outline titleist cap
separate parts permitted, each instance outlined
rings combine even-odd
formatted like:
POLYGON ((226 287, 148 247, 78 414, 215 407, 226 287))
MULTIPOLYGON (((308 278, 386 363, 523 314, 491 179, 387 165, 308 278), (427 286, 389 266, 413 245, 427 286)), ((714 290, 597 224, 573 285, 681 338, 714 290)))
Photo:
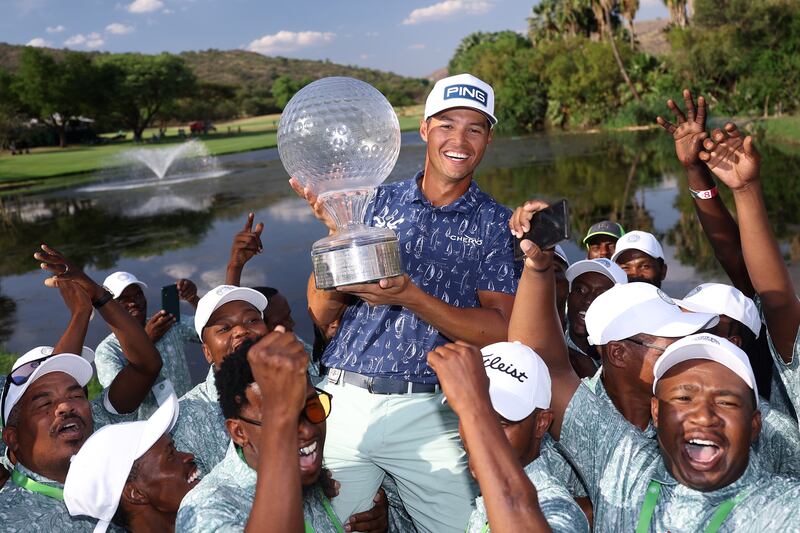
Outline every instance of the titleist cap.
POLYGON ((490 382, 489 392, 494 410, 504 418, 512 422, 521 421, 530 415, 536 408, 549 409, 551 400, 551 379, 546 365, 539 355, 527 345, 517 342, 499 342, 484 347, 481 351, 486 372, 490 382))

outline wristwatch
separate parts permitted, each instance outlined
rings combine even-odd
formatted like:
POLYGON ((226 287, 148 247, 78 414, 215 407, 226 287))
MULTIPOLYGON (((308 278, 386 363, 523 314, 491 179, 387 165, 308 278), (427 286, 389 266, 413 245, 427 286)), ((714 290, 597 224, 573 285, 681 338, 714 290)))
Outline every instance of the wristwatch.
POLYGON ((105 287, 103 287, 104 293, 101 297, 91 302, 93 307, 96 309, 100 308, 111 300, 113 299, 113 294, 105 287))

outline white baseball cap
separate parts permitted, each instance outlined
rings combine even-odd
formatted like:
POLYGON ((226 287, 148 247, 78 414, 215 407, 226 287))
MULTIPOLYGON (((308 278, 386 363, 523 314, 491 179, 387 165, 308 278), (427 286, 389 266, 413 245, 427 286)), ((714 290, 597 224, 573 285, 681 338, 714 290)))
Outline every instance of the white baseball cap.
POLYGON ((179 410, 177 397, 173 394, 145 421, 126 422, 104 426, 88 438, 76 455, 72 456, 69 470, 64 485, 64 502, 71 516, 87 516, 99 519, 94 533, 101 533, 105 531, 116 513, 123 490, 135 461, 146 453, 161 437, 172 429, 177 419, 179 410))
POLYGON ((747 327, 758 337, 760 333, 762 323, 759 312, 753 300, 731 285, 716 283, 704 283, 689 291, 684 298, 676 301, 679 306, 689 311, 713 313, 726 316, 743 324, 747 327))
POLYGON ((673 299, 668 296, 660 289, 648 283, 634 282, 623 284, 618 284, 597 297, 588 308, 585 319, 589 343, 593 345, 604 345, 611 341, 624 340, 641 333, 662 337, 683 337, 714 326, 719 322, 717 314, 683 312, 673 299))
POLYGON ((744 351, 726 339, 709 333, 701 333, 688 336, 670 345, 656 362, 653 369, 654 373, 653 393, 655 393, 658 381, 672 367, 687 360, 702 359, 716 362, 728 368, 740 377, 754 392, 758 404, 758 392, 756 380, 748 358, 744 351))
POLYGON ((556 257, 560 259, 565 263, 568 268, 570 267, 570 262, 565 252, 561 246, 559 245, 555 245, 554 249, 554 253, 556 257))
POLYGON ((55 372, 63 372, 73 377, 82 388, 92 379, 93 369, 91 365, 94 359, 94 353, 89 347, 83 347, 81 355, 67 353, 53 354, 54 347, 44 346, 39 346, 27 352, 15 361, 6 381, 6 389, 2 395, 2 422, 4 426, 12 409, 22 397, 31 384, 44 375, 55 372))
POLYGON ((658 240, 652 233, 636 230, 627 233, 619 238, 616 244, 614 253, 611 260, 616 262, 620 255, 627 250, 639 250, 655 258, 665 259, 662 247, 658 240))
POLYGON ((445 110, 453 108, 469 108, 474 109, 486 115, 490 122, 492 127, 498 123, 494 113, 494 91, 490 85, 471 74, 464 73, 438 80, 427 98, 424 113, 424 120, 445 110))
POLYGON ((144 288, 148 286, 134 275, 130 273, 122 271, 118 271, 109 275, 103 282, 103 286, 109 290, 114 298, 118 298, 121 294, 129 285, 136 284, 144 288))
POLYGON ((597 258, 595 259, 579 261, 570 266, 566 272, 566 276, 571 286, 574 280, 583 274, 590 272, 595 272, 603 275, 610 279, 615 284, 627 284, 627 276, 624 270, 615 263, 606 258, 597 258))
POLYGON ((549 409, 551 400, 551 380, 547 366, 538 354, 527 346, 516 341, 514 342, 499 342, 484 347, 481 351, 486 372, 490 382, 489 393, 494 410, 504 418, 512 422, 520 421, 526 418, 537 408, 549 409))
POLYGON ((202 331, 213 313, 217 309, 223 305, 232 301, 244 301, 250 303, 258 310, 263 313, 268 304, 267 298, 259 292, 253 289, 229 285, 220 285, 205 294, 198 302, 194 319, 196 331, 202 342, 202 331))

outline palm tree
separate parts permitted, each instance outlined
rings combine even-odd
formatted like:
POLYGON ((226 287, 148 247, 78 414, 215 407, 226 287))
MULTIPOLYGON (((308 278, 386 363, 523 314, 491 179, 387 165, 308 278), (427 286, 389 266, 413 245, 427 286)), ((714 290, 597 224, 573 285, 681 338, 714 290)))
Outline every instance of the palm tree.
POLYGON ((625 82, 636 101, 641 101, 641 98, 625 69, 623 62, 615 41, 611 19, 611 12, 618 7, 617 0, 592 0, 592 8, 598 18, 598 26, 601 31, 601 36, 607 38, 611 47, 616 63, 625 82))
POLYGON ((628 22, 630 37, 631 50, 635 50, 635 42, 634 19, 639 7, 639 0, 620 0, 620 10, 622 14, 628 22))
POLYGON ((687 12, 687 0, 663 0, 664 3, 668 8, 671 24, 680 27, 686 27, 688 23, 687 12))

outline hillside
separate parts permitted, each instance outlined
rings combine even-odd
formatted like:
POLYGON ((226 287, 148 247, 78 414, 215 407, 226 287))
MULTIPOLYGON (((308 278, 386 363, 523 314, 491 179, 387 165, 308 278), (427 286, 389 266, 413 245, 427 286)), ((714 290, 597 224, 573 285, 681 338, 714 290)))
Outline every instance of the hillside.
MULTIPOLYGON (((177 55, 184 58, 201 82, 220 84, 237 87, 271 87, 273 81, 281 75, 287 75, 297 79, 309 78, 314 79, 329 76, 349 76, 358 78, 374 85, 386 93, 394 89, 413 95, 414 101, 421 102, 427 90, 428 81, 423 79, 409 78, 392 73, 337 64, 327 61, 320 61, 293 59, 282 57, 268 57, 257 53, 240 50, 223 51, 210 49, 205 51, 183 52, 177 55)), ((13 72, 18 66, 21 52, 25 46, 0 43, 0 67, 13 72)), ((64 55, 64 50, 56 49, 44 49, 58 57, 64 55)), ((95 55, 102 54, 98 52, 79 52, 95 55)))

